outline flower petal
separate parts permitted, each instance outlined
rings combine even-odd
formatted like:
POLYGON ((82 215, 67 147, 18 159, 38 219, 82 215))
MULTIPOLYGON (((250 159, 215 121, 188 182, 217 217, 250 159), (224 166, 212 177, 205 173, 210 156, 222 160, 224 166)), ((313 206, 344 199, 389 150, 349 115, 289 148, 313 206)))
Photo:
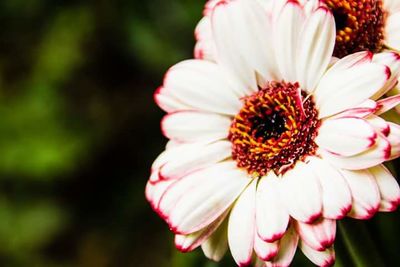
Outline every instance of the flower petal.
POLYGON ((352 209, 348 215, 349 216, 358 219, 369 219, 378 211, 380 203, 380 196, 378 187, 373 175, 369 171, 365 170, 353 171, 345 170, 341 170, 342 175, 346 180, 348 184, 352 194, 353 202, 352 209))
POLYGON ((233 161, 218 163, 211 167, 198 171, 192 173, 178 180, 168 188, 160 200, 159 209, 166 218, 171 230, 179 234, 189 234, 197 231, 207 226, 215 220, 232 205, 234 201, 244 188, 250 181, 245 172, 238 169, 233 161))
POLYGON ((180 111, 165 115, 161 123, 163 134, 170 139, 180 142, 211 142, 227 138, 231 121, 229 117, 224 116, 217 114, 194 111, 180 111))
POLYGON ((203 229, 197 232, 187 235, 178 235, 180 234, 175 235, 175 247, 182 252, 188 252, 193 250, 199 246, 214 233, 217 228, 219 227, 226 217, 228 213, 228 211, 224 213, 217 219, 212 223, 203 229))
POLYGON ((385 33, 386 39, 385 41, 386 45, 393 49, 398 50, 400 50, 400 39, 397 37, 400 36, 400 12, 395 12, 397 13, 392 14, 387 18, 386 22, 385 33))
POLYGON ((343 177, 339 171, 324 160, 320 159, 314 156, 309 163, 310 166, 316 174, 319 179, 321 185, 322 191, 323 213, 323 217, 331 219, 342 219, 351 210, 352 204, 352 200, 351 193, 346 182, 343 177))
POLYGON ((369 63, 372 61, 373 57, 373 53, 369 51, 360 51, 362 52, 357 52, 349 55, 343 58, 339 59, 334 64, 329 70, 331 72, 344 71, 350 68, 351 68, 364 64, 369 63))
POLYGON ((333 247, 327 249, 323 251, 319 251, 315 250, 309 246, 304 242, 300 242, 299 246, 302 251, 306 257, 312 261, 315 265, 323 267, 329 267, 334 265, 335 261, 335 252, 333 248, 333 247))
POLYGON ((168 70, 165 76, 162 91, 158 93, 166 95, 171 95, 184 104, 198 110, 218 113, 230 115, 235 115, 240 109, 242 104, 239 98, 244 95, 239 95, 235 93, 236 82, 234 77, 227 75, 217 64, 203 60, 187 60, 177 64, 168 70))
POLYGON ((363 119, 355 117, 348 117, 346 118, 330 119, 323 121, 318 131, 318 135, 314 141, 322 148, 334 154, 344 156, 351 156, 366 151, 374 145, 377 137, 377 134, 371 125, 363 119))
POLYGON ((344 70, 340 69, 331 69, 323 76, 314 93, 316 105, 319 111, 319 117, 324 118, 330 116, 357 105, 361 103, 375 94, 382 88, 390 77, 390 70, 387 66, 373 63, 364 63, 344 70))
POLYGON ((389 141, 385 137, 378 135, 375 145, 366 151, 362 153, 352 156, 346 157, 335 155, 325 150, 320 148, 318 152, 323 158, 327 160, 333 165, 340 168, 351 170, 357 170, 369 168, 377 165, 389 159, 391 151, 391 146, 389 141))
POLYGON ((309 17, 307 19, 303 29, 300 35, 300 39, 297 59, 295 63, 297 68, 297 80, 300 84, 301 87, 309 92, 313 91, 317 83, 320 79, 322 75, 326 70, 331 59, 332 54, 335 42, 336 33, 334 19, 331 13, 325 7, 320 7, 309 17))
POLYGON ((384 1, 383 2, 383 6, 384 10, 387 10, 391 12, 389 13, 394 13, 400 11, 400 2, 396 0, 386 0, 384 1))
POLYGON ((372 62, 382 64, 388 66, 390 69, 391 76, 390 77, 384 86, 378 91, 379 92, 370 98, 374 99, 378 99, 383 95, 393 88, 398 82, 398 80, 400 72, 400 56, 398 53, 394 52, 384 52, 373 55, 373 58, 372 62))
POLYGON ((319 251, 323 251, 328 248, 331 247, 335 240, 336 230, 336 221, 329 219, 320 219, 314 223, 310 224, 303 223, 298 221, 296 221, 295 227, 299 235, 304 242, 313 249, 319 251))
POLYGON ((297 1, 287 1, 281 12, 278 16, 277 20, 275 24, 276 25, 274 37, 274 43, 276 58, 281 75, 287 82, 297 82, 296 75, 297 48, 300 40, 299 36, 305 20, 304 10, 297 1))
POLYGON ((227 158, 231 156, 231 143, 228 141, 219 141, 209 144, 193 144, 183 145, 184 149, 177 149, 181 152, 163 165, 160 169, 160 176, 164 179, 177 179, 195 170, 197 170, 218 162, 227 158))
POLYGON ((228 221, 229 220, 224 220, 222 224, 202 245, 202 249, 206 257, 212 260, 217 262, 220 261, 225 254, 228 249, 227 229, 228 221))
POLYGON ((254 249, 256 253, 259 258, 265 261, 269 261, 273 259, 278 253, 279 249, 279 241, 271 242, 273 243, 267 242, 265 241, 260 238, 256 232, 255 236, 254 249))
POLYGON ((254 179, 252 183, 248 186, 240 196, 232 209, 229 219, 228 228, 228 241, 231 253, 234 259, 239 266, 247 266, 251 263, 253 251, 255 231, 255 200, 257 179, 254 179))
POLYGON ((281 238, 286 231, 289 220, 289 215, 282 203, 279 186, 279 180, 273 172, 269 172, 267 176, 262 177, 257 187, 256 202, 256 219, 258 235, 265 241, 272 242, 281 238))
POLYGON ((189 109, 190 107, 182 102, 174 96, 171 92, 171 90, 165 90, 165 88, 161 86, 154 92, 154 100, 158 106, 162 109, 167 112, 173 112, 178 110, 189 109))
POLYGON ((386 121, 380 117, 377 116, 373 114, 369 115, 371 116, 366 117, 366 119, 370 125, 372 125, 377 132, 386 137, 390 134, 390 126, 387 121, 386 121))
POLYGON ((390 132, 388 136, 387 135, 387 140, 390 142, 391 148, 389 161, 390 160, 394 159, 400 156, 400 126, 397 124, 391 122, 387 122, 390 128, 390 132))
POLYGON ((216 50, 214 40, 212 34, 211 20, 209 16, 204 16, 199 22, 196 27, 195 32, 196 43, 194 51, 194 55, 196 59, 202 59, 215 62, 216 60, 216 50))
POLYGON ((294 256, 296 251, 299 238, 293 227, 289 227, 287 231, 283 237, 280 241, 280 248, 277 256, 275 256, 273 260, 270 262, 266 262, 266 267, 285 267, 290 265, 294 256))
POLYGON ((237 0, 235 1, 221 1, 214 9, 212 16, 212 22, 213 34, 217 49, 217 61, 228 70, 232 75, 239 78, 241 87, 248 95, 258 90, 257 83, 256 73, 260 74, 264 79, 269 80, 276 75, 273 72, 275 63, 273 59, 271 35, 269 34, 271 26, 267 14, 262 6, 256 1, 237 0))
MULTIPOLYGON (((148 200, 152 208, 163 218, 162 213, 159 209, 159 203, 162 197, 165 192, 174 181, 173 180, 167 181, 158 181, 154 183, 150 180, 149 180, 146 185, 145 192, 146 199, 148 200)), ((155 175, 158 176, 158 172, 155 172, 155 175)))
POLYGON ((385 112, 390 110, 396 106, 400 104, 400 94, 399 94, 397 95, 396 95, 382 99, 378 101, 377 102, 378 108, 375 113, 377 115, 379 115, 385 113, 385 112))
POLYGON ((369 169, 369 170, 375 178, 379 189, 381 199, 379 211, 394 211, 400 204, 400 189, 398 184, 396 180, 392 175, 388 169, 384 165, 380 165, 375 167, 369 169))
POLYGON ((362 103, 361 104, 351 108, 345 110, 331 117, 332 118, 355 117, 362 118, 363 118, 376 112, 378 108, 379 108, 377 102, 373 101, 375 100, 368 99, 362 103))
POLYGON ((308 223, 311 223, 321 216, 322 212, 322 199, 320 185, 318 179, 309 166, 299 160, 293 169, 285 173, 282 179, 282 187, 285 205, 290 215, 297 220, 308 223))

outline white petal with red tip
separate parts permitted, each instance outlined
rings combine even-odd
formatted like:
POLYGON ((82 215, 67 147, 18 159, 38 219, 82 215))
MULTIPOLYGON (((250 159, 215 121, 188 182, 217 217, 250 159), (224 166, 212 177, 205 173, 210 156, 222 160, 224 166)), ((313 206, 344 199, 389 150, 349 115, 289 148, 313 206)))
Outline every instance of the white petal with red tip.
POLYGON ((162 214, 166 217, 171 229, 176 233, 183 234, 189 234, 197 231, 205 227, 218 218, 221 214, 227 210, 244 188, 250 181, 245 172, 238 169, 234 162, 218 163, 211 167, 190 174, 180 179, 168 188, 160 200, 159 208, 162 214))
POLYGON ((292 261, 296 251, 299 238, 293 227, 290 227, 286 233, 283 237, 280 242, 280 248, 278 254, 272 261, 268 262, 266 262, 266 266, 269 267, 284 267, 289 266, 292 261))
POLYGON ((296 164, 294 168, 283 175, 282 182, 282 193, 284 197, 284 202, 290 215, 297 220, 305 222, 311 222, 321 216, 322 212, 322 198, 320 185, 318 179, 310 167, 299 160, 296 164))
POLYGON ((400 72, 400 56, 395 52, 383 52, 381 53, 375 54, 373 57, 373 61, 371 62, 382 64, 388 66, 390 70, 391 74, 390 78, 388 80, 381 90, 378 93, 371 97, 373 99, 378 99, 387 92, 395 86, 398 82, 398 80, 400 72))
POLYGON ((279 241, 271 242, 273 243, 263 241, 256 233, 255 236, 254 249, 258 257, 263 260, 266 261, 272 260, 277 254, 279 250, 279 241))
POLYGON ((397 37, 400 36, 400 11, 388 16, 386 23, 385 32, 386 39, 385 41, 386 45, 397 50, 400 50, 400 39, 397 37))
POLYGON ((228 223, 226 222, 229 220, 224 220, 224 221, 216 231, 201 245, 203 251, 206 257, 214 261, 220 261, 228 249, 227 228, 228 223))
POLYGON ((330 118, 356 117, 361 118, 362 118, 366 117, 377 111, 378 107, 378 104, 374 100, 368 99, 362 103, 361 104, 351 108, 347 109, 342 112, 337 114, 330 118))
POLYGON ((325 250, 323 251, 319 251, 315 250, 309 246, 304 242, 300 242, 299 246, 302 251, 307 258, 311 260, 314 264, 322 267, 326 267, 333 266, 335 262, 335 252, 333 248, 334 247, 325 250))
POLYGON ((297 82, 296 72, 297 48, 300 40, 299 36, 305 19, 305 15, 303 9, 297 1, 287 1, 277 19, 276 24, 274 43, 276 54, 276 58, 281 75, 287 82, 297 82))
POLYGON ((240 110, 241 104, 239 97, 234 93, 235 78, 227 75, 217 64, 203 60, 186 60, 172 67, 167 73, 165 77, 162 92, 166 90, 166 94, 172 95, 186 105, 202 111, 207 111, 231 115, 235 115, 240 110))
POLYGON ((388 136, 388 135, 390 132, 390 127, 387 121, 386 121, 380 117, 377 116, 373 114, 369 115, 371 116, 366 117, 366 119, 370 125, 372 125, 376 131, 381 133, 384 136, 388 136))
POLYGON ((371 62, 374 54, 368 51, 360 51, 362 52, 357 52, 349 55, 343 58, 339 59, 334 64, 329 70, 331 72, 344 71, 347 69, 354 67, 359 66, 366 63, 370 63, 371 62))
POLYGON ((171 90, 166 90, 161 86, 155 91, 154 95, 154 99, 158 106, 162 109, 167 112, 173 112, 179 110, 188 109, 191 107, 183 103, 178 99, 171 93, 171 90))
POLYGON ((211 21, 209 15, 201 19, 197 25, 195 31, 195 36, 197 41, 195 47, 194 54, 195 58, 200 59, 212 61, 216 61, 216 50, 215 45, 212 34, 211 21))
POLYGON ((271 242, 281 238, 285 232, 289 221, 289 216, 286 209, 282 203, 282 198, 280 194, 280 181, 273 172, 269 172, 267 176, 262 177, 257 187, 256 202, 256 219, 258 235, 264 240, 271 242))
POLYGON ((184 252, 188 252, 193 250, 202 244, 207 238, 211 236, 214 232, 221 224, 226 217, 228 213, 228 212, 223 213, 219 218, 209 225, 203 229, 197 232, 187 235, 175 235, 175 245, 180 251, 184 252))
POLYGON ((340 170, 346 180, 348 184, 352 194, 353 202, 352 209, 348 216, 358 219, 368 219, 372 217, 377 211, 379 207, 380 203, 380 196, 378 187, 373 175, 367 170, 356 171, 340 170))
POLYGON ((377 101, 377 104, 378 106, 376 111, 375 114, 378 115, 385 113, 385 112, 390 110, 396 106, 400 104, 400 95, 397 95, 389 97, 377 101))
POLYGON ((342 70, 333 70, 331 69, 323 76, 314 93, 315 101, 317 108, 319 111, 319 117, 322 118, 333 115, 347 109, 355 106, 361 103, 375 94, 382 88, 390 76, 390 72, 388 67, 383 65, 369 63, 367 64, 362 64, 355 67, 342 70))
POLYGON ((340 219, 344 217, 351 209, 352 201, 351 193, 346 182, 340 172, 335 168, 325 161, 315 157, 313 157, 310 161, 309 165, 311 166, 318 177, 321 185, 322 191, 323 213, 324 218, 336 219, 340 219))
POLYGON ((392 175, 388 169, 384 165, 380 165, 369 169, 374 176, 378 186, 381 198, 380 211, 394 211, 400 203, 400 189, 398 184, 396 180, 392 175))
POLYGON ((351 156, 365 151, 373 146, 377 137, 377 134, 371 125, 363 119, 355 117, 344 118, 332 119, 323 121, 318 131, 318 135, 315 140, 315 141, 320 147, 333 153, 344 156, 351 156))
POLYGON ((181 142, 211 142, 227 138, 231 121, 229 117, 224 116, 217 114, 193 111, 182 111, 168 114, 162 119, 162 129, 165 136, 173 140, 181 142))
MULTIPOLYGON (((146 185, 145 193, 146 197, 146 198, 150 203, 154 210, 155 208, 156 212, 159 212, 158 208, 159 202, 162 196, 168 188, 174 181, 173 180, 169 181, 158 181, 154 183, 153 183, 150 179, 146 185)), ((158 177, 158 175, 157 171, 155 175, 157 175, 158 177)))
POLYGON ((219 141, 209 144, 194 144, 184 145, 184 149, 179 149, 181 153, 178 154, 173 158, 164 164, 160 169, 160 175, 165 179, 172 179, 179 178, 185 175, 194 170, 202 168, 209 165, 220 161, 230 157, 231 153, 231 143, 227 141, 219 141))
POLYGON ((302 240, 309 246, 315 250, 319 251, 323 251, 327 248, 331 247, 335 240, 336 230, 336 221, 328 219, 320 219, 314 223, 310 224, 303 223, 298 221, 296 223, 296 229, 302 240))
POLYGON ((235 1, 224 1, 215 7, 212 17, 213 34, 217 49, 217 61, 222 65, 241 81, 240 84, 242 90, 248 94, 258 90, 257 85, 256 72, 268 80, 276 74, 270 72, 274 69, 273 53, 271 49, 271 35, 267 34, 271 26, 267 14, 261 5, 255 1, 237 0, 235 1))
POLYGON ((362 153, 352 156, 346 157, 335 155, 323 149, 319 149, 318 152, 324 159, 329 161, 333 165, 340 168, 352 170, 357 170, 369 168, 377 165, 389 159, 390 156, 391 146, 388 140, 382 136, 378 135, 375 145, 366 151, 362 153))
POLYGON ((388 136, 387 135, 387 140, 390 142, 391 146, 390 156, 390 160, 394 159, 400 156, 400 126, 397 124, 390 122, 388 122, 388 124, 390 128, 390 132, 388 136))
POLYGON ((306 20, 304 27, 300 35, 301 36, 299 45, 296 66, 297 73, 296 77, 301 87, 309 92, 312 92, 322 75, 325 71, 330 61, 332 54, 336 37, 334 20, 332 15, 326 8, 319 8, 306 20))
POLYGON ((254 179, 252 183, 245 189, 236 202, 233 207, 229 218, 228 229, 228 241, 231 253, 236 263, 240 266, 247 266, 251 263, 254 245, 255 227, 255 200, 257 179, 254 179))

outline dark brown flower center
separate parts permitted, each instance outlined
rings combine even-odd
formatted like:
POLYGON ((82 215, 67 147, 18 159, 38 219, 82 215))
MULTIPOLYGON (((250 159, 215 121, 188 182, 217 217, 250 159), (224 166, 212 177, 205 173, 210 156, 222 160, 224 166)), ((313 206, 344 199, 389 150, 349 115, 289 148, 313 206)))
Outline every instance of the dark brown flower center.
POLYGON ((313 141, 316 135, 319 124, 318 114, 311 97, 306 97, 306 94, 300 90, 298 83, 271 82, 264 88, 262 88, 256 93, 243 99, 244 104, 239 113, 235 117, 230 127, 229 139, 232 143, 232 158, 237 161, 238 167, 246 169, 249 174, 260 176, 264 175, 271 170, 278 174, 283 173, 292 168, 297 160, 304 160, 306 156, 315 154, 317 145, 313 141))
POLYGON ((382 0, 323 0, 331 10, 334 16, 336 25, 336 41, 334 55, 335 56, 340 58, 355 52, 367 50, 374 52, 382 51, 384 38, 384 27, 386 18, 386 14, 383 9, 382 0))

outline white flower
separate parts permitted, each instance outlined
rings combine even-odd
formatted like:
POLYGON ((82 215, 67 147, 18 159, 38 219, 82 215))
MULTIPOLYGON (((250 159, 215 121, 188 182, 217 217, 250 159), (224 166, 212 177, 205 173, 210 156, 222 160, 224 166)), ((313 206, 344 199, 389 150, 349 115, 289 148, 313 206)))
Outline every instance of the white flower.
POLYGON ((221 1, 213 1, 206 9, 212 31, 209 36, 210 60, 188 60, 175 65, 167 72, 163 85, 155 92, 155 99, 159 106, 168 113, 162 121, 163 134, 171 139, 166 149, 154 162, 150 179, 146 188, 147 199, 176 235, 175 244, 182 251, 190 251, 201 245, 206 256, 215 260, 221 259, 228 247, 238 266, 246 266, 252 263, 258 266, 289 266, 298 246, 311 261, 320 266, 331 266, 335 258, 333 246, 336 230, 336 221, 346 216, 361 219, 368 219, 378 211, 394 211, 400 203, 400 189, 395 179, 381 163, 400 156, 400 126, 386 121, 378 116, 400 103, 400 95, 379 99, 396 84, 400 61, 397 54, 390 52, 374 55, 369 52, 358 52, 331 63, 336 35, 334 19, 329 10, 310 1, 303 5, 291 0, 272 7, 254 0, 221 1))

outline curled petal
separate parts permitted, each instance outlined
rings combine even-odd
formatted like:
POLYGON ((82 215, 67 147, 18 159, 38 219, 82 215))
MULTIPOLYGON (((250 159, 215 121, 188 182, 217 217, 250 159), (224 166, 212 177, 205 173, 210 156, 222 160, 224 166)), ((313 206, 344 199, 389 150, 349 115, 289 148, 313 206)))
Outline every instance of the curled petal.
POLYGON ((204 253, 206 257, 212 260, 217 262, 220 261, 225 254, 228 249, 227 228, 228 223, 226 222, 229 220, 224 220, 222 224, 218 228, 201 246, 204 253))
POLYGON ((378 186, 380 194, 381 200, 379 210, 382 211, 394 211, 400 204, 400 189, 398 184, 396 180, 392 175, 388 169, 383 165, 379 165, 369 169, 369 170, 374 177, 378 186))
POLYGON ((313 249, 319 251, 323 251, 328 248, 332 246, 335 240, 336 230, 336 221, 328 219, 321 219, 311 224, 308 224, 297 221, 295 227, 303 242, 305 243, 313 249))
POLYGON ((176 233, 186 235, 198 231, 213 222, 224 212, 229 208, 241 192, 250 181, 247 177, 247 174, 236 168, 235 163, 229 162, 218 163, 211 167, 194 172, 180 179, 174 183, 166 190, 161 199, 159 204, 159 208, 162 213, 163 217, 167 218, 167 221, 171 229, 176 233))
POLYGON ((380 205, 380 198, 379 189, 376 181, 373 175, 367 170, 352 171, 346 170, 341 170, 342 175, 346 180, 348 184, 352 194, 353 202, 352 209, 348 215, 349 216, 358 219, 368 219, 372 217, 378 210, 380 205))
POLYGON ((335 261, 335 252, 333 248, 333 247, 327 249, 323 251, 314 250, 313 248, 309 246, 304 242, 300 242, 299 246, 302 251, 306 257, 312 261, 315 265, 323 267, 329 267, 334 265, 335 261))
POLYGON ((266 262, 266 267, 280 267, 284 266, 286 267, 290 265, 295 254, 297 247, 299 238, 293 227, 289 227, 288 230, 280 241, 280 248, 278 254, 270 261, 266 262))
POLYGON ((197 232, 187 235, 178 235, 180 234, 175 235, 175 246, 182 252, 188 252, 193 250, 202 244, 205 240, 209 238, 221 224, 226 217, 228 213, 228 211, 224 213, 217 219, 212 223, 203 229, 197 232))

